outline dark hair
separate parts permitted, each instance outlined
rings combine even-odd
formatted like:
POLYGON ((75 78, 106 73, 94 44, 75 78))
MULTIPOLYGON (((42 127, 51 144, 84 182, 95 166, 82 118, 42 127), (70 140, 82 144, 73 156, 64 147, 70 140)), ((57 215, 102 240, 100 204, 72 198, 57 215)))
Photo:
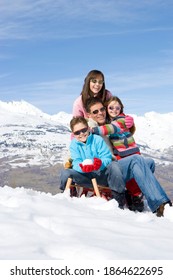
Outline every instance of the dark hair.
POLYGON ((86 112, 89 113, 90 113, 90 108, 94 105, 98 103, 101 103, 104 107, 104 104, 102 100, 100 98, 96 97, 92 97, 88 99, 86 103, 86 112))
POLYGON ((90 80, 92 79, 96 79, 98 75, 102 76, 103 84, 101 89, 97 97, 101 99, 103 103, 104 102, 105 102, 107 94, 107 90, 105 88, 104 74, 101 71, 97 70, 91 70, 87 75, 84 81, 84 83, 83 88, 81 93, 82 97, 82 102, 85 109, 86 109, 86 104, 88 99, 92 97, 93 97, 92 93, 90 89, 90 80))
POLYGON ((76 116, 78 117, 73 117, 70 122, 70 127, 72 132, 74 127, 74 126, 79 123, 84 123, 82 124, 86 125, 86 127, 88 127, 88 123, 86 119, 85 118, 81 116, 76 116))
MULTIPOLYGON (((122 114, 124 109, 124 106, 121 100, 116 96, 111 96, 104 104, 106 108, 107 110, 107 108, 112 101, 117 101, 120 105, 121 107, 120 114, 122 114)), ((133 126, 129 129, 132 135, 135 133, 136 129, 135 125, 133 123, 133 126)), ((109 123, 111 122, 110 118, 106 109, 106 122, 109 123)))

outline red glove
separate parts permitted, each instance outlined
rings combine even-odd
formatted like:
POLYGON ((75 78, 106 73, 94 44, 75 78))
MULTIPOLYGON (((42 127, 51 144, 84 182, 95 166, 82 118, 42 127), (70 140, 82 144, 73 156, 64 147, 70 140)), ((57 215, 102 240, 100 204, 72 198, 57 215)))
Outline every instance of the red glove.
POLYGON ((133 117, 126 115, 125 118, 125 124, 127 128, 131 128, 134 124, 134 120, 133 117))
POLYGON ((87 165, 79 164, 79 165, 81 168, 83 172, 92 172, 94 169, 94 165, 93 164, 89 165, 87 165))
POLYGON ((102 161, 98 158, 94 158, 94 165, 93 163, 94 167, 94 170, 98 170, 101 166, 102 165, 102 161))

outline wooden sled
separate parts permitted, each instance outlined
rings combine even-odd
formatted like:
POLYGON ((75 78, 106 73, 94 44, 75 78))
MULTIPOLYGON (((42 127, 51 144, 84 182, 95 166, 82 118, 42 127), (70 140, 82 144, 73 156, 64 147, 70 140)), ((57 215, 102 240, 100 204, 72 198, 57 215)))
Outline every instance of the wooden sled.
POLYGON ((66 185, 65 191, 66 190, 70 190, 70 193, 71 197, 76 196, 76 197, 80 197, 83 195, 85 195, 87 197, 91 197, 95 196, 104 198, 104 199, 108 200, 112 199, 111 190, 109 187, 105 186, 101 186, 97 184, 96 178, 91 179, 92 184, 93 188, 91 187, 87 187, 81 186, 77 184, 72 184, 72 178, 68 178, 66 185))
MULTIPOLYGON (((112 199, 111 189, 110 188, 106 186, 102 186, 98 185, 96 179, 94 178, 91 180, 93 188, 91 187, 86 187, 75 184, 72 182, 72 178, 68 178, 65 190, 70 190, 70 195, 71 197, 75 196, 76 197, 80 197, 83 195, 85 195, 87 197, 91 197, 95 196, 103 198, 108 201, 112 199)), ((132 195, 128 193, 128 190, 126 193, 126 205, 129 210, 134 211, 142 212, 144 209, 143 196, 140 198, 133 196, 133 199, 136 199, 132 201, 132 195)))

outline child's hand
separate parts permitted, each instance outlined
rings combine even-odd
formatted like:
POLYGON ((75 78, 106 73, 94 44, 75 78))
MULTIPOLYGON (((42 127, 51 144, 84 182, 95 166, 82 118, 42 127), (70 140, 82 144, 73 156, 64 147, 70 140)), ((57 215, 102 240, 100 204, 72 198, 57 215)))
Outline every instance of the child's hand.
POLYGON ((126 115, 125 118, 125 124, 127 128, 131 128, 134 124, 134 120, 133 117, 126 115))
POLYGON ((87 165, 83 165, 82 163, 78 165, 81 167, 82 171, 87 173, 88 172, 92 172, 94 169, 94 165, 93 164, 87 165))
POLYGON ((94 158, 94 170, 98 170, 101 166, 102 165, 102 161, 98 158, 94 158))
POLYGON ((64 167, 65 169, 69 169, 72 168, 72 161, 73 160, 69 159, 65 162, 64 167))

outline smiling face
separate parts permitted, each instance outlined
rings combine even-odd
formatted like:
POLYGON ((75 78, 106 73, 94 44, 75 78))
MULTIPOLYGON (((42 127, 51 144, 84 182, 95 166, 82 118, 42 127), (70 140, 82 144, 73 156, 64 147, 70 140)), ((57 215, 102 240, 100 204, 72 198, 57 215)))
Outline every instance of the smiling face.
POLYGON ((75 124, 73 128, 73 132, 72 130, 74 136, 76 139, 77 140, 81 142, 84 142, 85 143, 88 137, 89 133, 89 129, 84 123, 80 122, 76 124, 75 124))
POLYGON ((97 97, 98 93, 99 93, 103 86, 103 82, 104 83, 102 75, 98 75, 94 78, 90 79, 90 83, 89 87, 90 85, 90 91, 93 93, 93 97, 97 97))
POLYGON ((98 123, 100 125, 101 125, 105 124, 106 118, 106 109, 103 105, 103 104, 99 102, 95 104, 90 107, 90 112, 88 112, 88 117, 92 119, 98 123))
POLYGON ((113 118, 117 117, 120 113, 122 108, 121 107, 120 103, 117 101, 112 101, 112 103, 111 101, 107 107, 107 110, 109 117, 113 119, 113 118))

